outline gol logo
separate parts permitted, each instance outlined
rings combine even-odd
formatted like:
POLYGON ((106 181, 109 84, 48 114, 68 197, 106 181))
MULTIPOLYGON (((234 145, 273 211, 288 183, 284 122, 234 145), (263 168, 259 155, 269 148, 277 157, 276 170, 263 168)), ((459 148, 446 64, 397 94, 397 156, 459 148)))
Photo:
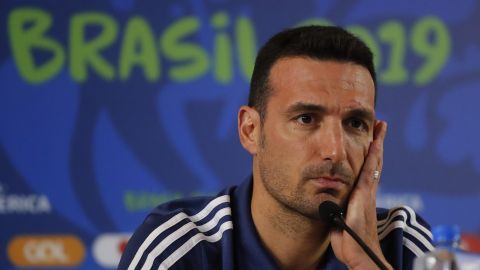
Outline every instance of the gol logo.
POLYGON ((95 240, 93 244, 93 255, 98 264, 105 268, 116 268, 121 258, 121 256, 132 233, 106 233, 98 236, 95 240))
POLYGON ((10 241, 8 248, 8 255, 11 261, 15 266, 20 267, 69 267, 78 265, 83 261, 85 254, 85 250, 83 245, 79 238, 71 235, 48 235, 42 236, 38 235, 24 235, 16 237, 10 241))

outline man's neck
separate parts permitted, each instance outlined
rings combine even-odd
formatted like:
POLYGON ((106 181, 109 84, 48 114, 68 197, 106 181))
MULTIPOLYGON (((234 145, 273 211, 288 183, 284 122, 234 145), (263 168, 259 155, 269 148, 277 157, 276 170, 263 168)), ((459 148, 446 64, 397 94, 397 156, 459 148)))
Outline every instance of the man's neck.
POLYGON ((324 256, 329 244, 328 230, 321 224, 317 221, 304 216, 287 208, 271 197, 266 194, 262 184, 254 184, 251 205, 251 214, 257 231, 264 245, 275 259, 282 269, 316 269, 324 256))

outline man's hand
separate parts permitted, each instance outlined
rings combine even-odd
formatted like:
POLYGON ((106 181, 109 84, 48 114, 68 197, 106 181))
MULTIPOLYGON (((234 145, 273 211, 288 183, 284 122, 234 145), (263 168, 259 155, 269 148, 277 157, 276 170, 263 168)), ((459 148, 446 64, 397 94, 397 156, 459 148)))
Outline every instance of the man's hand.
MULTIPOLYGON (((376 195, 379 179, 379 175, 375 176, 375 171, 381 172, 383 163, 383 145, 387 127, 386 121, 376 121, 374 129, 374 137, 370 147, 355 187, 352 191, 347 206, 346 222, 365 242, 388 268, 392 269, 384 257, 380 247, 377 230, 376 205, 376 195)), ((349 269, 379 269, 375 264, 346 231, 331 231, 331 244, 335 254, 339 260, 347 265, 349 269)))

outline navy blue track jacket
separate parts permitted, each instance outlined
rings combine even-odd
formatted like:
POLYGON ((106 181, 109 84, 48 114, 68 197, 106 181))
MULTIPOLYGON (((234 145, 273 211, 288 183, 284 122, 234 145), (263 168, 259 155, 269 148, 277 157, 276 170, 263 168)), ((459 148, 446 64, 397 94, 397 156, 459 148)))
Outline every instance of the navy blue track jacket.
MULTIPOLYGON (((118 269, 223 269, 227 270, 240 269, 280 269, 273 258, 263 246, 254 225, 251 215, 250 207, 252 188, 252 179, 250 178, 240 185, 229 188, 214 197, 200 197, 177 200, 160 205, 148 216, 129 241, 121 260, 118 269)), ((433 248, 431 241, 431 233, 428 225, 409 207, 403 206, 390 209, 377 209, 378 231, 380 241, 384 256, 395 269, 412 269, 414 258, 433 248)), ((348 269, 335 256, 330 247, 326 255, 326 264, 320 268, 324 269, 348 269)))

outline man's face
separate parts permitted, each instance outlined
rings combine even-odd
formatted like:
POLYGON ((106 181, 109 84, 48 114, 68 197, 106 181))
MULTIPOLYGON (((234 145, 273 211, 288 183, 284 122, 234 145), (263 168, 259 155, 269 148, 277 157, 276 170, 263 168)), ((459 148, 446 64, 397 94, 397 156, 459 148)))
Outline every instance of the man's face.
POLYGON ((374 121, 374 83, 367 69, 359 65, 332 61, 326 61, 300 57, 281 58, 273 65, 269 77, 269 85, 272 91, 267 103, 266 116, 261 128, 261 138, 258 152, 255 157, 262 183, 269 194, 284 206, 311 218, 317 217, 318 206, 322 201, 331 200, 341 205, 345 204, 359 174, 373 137, 374 121))

